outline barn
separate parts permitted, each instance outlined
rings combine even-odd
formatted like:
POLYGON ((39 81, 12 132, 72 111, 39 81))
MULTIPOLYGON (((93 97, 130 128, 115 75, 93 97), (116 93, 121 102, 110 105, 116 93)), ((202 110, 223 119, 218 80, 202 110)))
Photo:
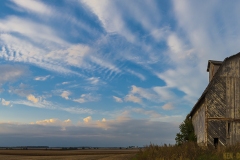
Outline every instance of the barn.
POLYGON ((222 61, 209 60, 207 67, 207 72, 209 72, 209 83, 208 85, 192 109, 190 113, 190 117, 192 121, 197 138, 197 142, 200 146, 219 145, 224 145, 222 146, 237 144, 235 143, 240 142, 240 53, 236 54, 226 58, 222 61))

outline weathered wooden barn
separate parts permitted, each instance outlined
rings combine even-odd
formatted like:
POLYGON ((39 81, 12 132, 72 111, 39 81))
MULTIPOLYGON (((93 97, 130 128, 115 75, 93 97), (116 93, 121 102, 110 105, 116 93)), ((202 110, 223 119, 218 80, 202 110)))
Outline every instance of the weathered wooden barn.
POLYGON ((207 72, 209 72, 209 83, 205 90, 191 111, 190 114, 197 138, 198 144, 203 146, 214 145, 231 145, 240 142, 240 53, 239 53, 232 56, 228 57, 223 61, 219 61, 209 60, 207 67, 207 72))

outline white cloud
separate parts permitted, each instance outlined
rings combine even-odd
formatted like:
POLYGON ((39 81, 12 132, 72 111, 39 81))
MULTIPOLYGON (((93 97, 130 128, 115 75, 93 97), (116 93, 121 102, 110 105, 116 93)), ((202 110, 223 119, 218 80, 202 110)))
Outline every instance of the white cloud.
POLYGON ((56 36, 54 31, 49 27, 39 23, 34 22, 30 20, 21 18, 14 16, 10 16, 4 20, 0 20, 0 30, 6 33, 8 33, 15 32, 28 37, 29 38, 33 41, 38 42, 45 40, 49 42, 54 43, 67 44, 63 40, 56 36), (15 25, 17 24, 23 24, 21 25, 15 25))
POLYGON ((122 103, 123 101, 121 98, 114 96, 113 97, 116 102, 122 103))
POLYGON ((97 101, 99 100, 99 96, 97 95, 93 95, 91 93, 87 94, 82 94, 80 97, 80 98, 72 100, 79 103, 83 103, 97 101))
POLYGON ((147 110, 140 108, 132 108, 133 113, 134 112, 143 114, 148 115, 152 118, 158 118, 163 116, 161 115, 155 111, 153 110, 147 110))
POLYGON ((86 4, 99 19, 101 21, 102 25, 106 31, 110 33, 115 33, 116 31, 119 35, 120 34, 125 37, 128 41, 132 42, 135 41, 135 37, 126 27, 123 19, 122 16, 121 18, 122 14, 119 10, 118 6, 113 3, 113 1, 105 0, 100 1, 96 0, 90 0, 92 1, 86 0, 82 0, 82 2, 86 4))
MULTIPOLYGON (((60 109, 59 104, 55 104, 49 101, 38 99, 41 100, 41 101, 36 102, 38 103, 33 103, 29 101, 20 100, 12 101, 10 102, 14 104, 29 106, 30 107, 40 108, 51 109, 60 109)), ((36 99, 35 101, 37 101, 36 99)))
POLYGON ((66 108, 60 108, 60 109, 68 112, 74 114, 91 114, 96 113, 96 111, 88 108, 84 108, 74 107, 68 107, 66 108))
POLYGON ((52 118, 43 120, 36 121, 34 124, 34 122, 30 124, 46 125, 53 125, 62 126, 71 125, 72 123, 73 122, 69 119, 62 121, 56 118, 52 118))
POLYGON ((36 121, 36 124, 46 125, 51 124, 55 124, 60 120, 53 118, 49 119, 48 119, 36 121))
POLYGON ((175 98, 176 97, 174 92, 171 91, 171 88, 167 87, 163 86, 165 87, 160 87, 159 86, 151 88, 158 94, 158 96, 161 101, 167 101, 175 98))
POLYGON ((35 77, 34 80, 40 81, 44 81, 48 79, 50 76, 51 75, 46 75, 48 76, 43 76, 35 77))
POLYGON ((6 106, 10 105, 10 101, 6 101, 6 100, 2 98, 1 102, 2 104, 2 105, 6 106))
POLYGON ((175 93, 170 90, 172 89, 171 87, 161 86, 157 86, 150 88, 144 88, 138 87, 132 84, 131 89, 127 95, 126 95, 124 100, 136 103, 143 104, 143 99, 148 100, 148 101, 158 103, 163 102, 167 102, 172 100, 177 97, 176 96, 175 93))
POLYGON ((98 65, 111 71, 112 72, 120 73, 121 71, 119 68, 110 62, 107 61, 99 57, 93 56, 90 57, 91 61, 98 65))
POLYGON ((71 83, 69 82, 62 82, 62 85, 65 85, 71 83))
POLYGON ((92 117, 90 116, 87 117, 82 120, 86 123, 90 122, 92 119, 92 117))
POLYGON ((128 95, 125 96, 125 101, 130 101, 132 102, 141 104, 142 102, 142 98, 144 98, 151 101, 156 101, 157 99, 156 95, 154 95, 154 92, 149 89, 144 89, 140 87, 138 87, 134 85, 133 86, 132 84, 131 89, 128 95))
POLYGON ((34 122, 36 123, 32 122, 31 125, 38 124, 36 125, 51 126, 58 126, 62 127, 61 129, 62 131, 66 131, 66 127, 68 126, 72 126, 72 121, 69 119, 62 121, 56 118, 51 118, 49 119, 41 120, 34 122))
POLYGON ((78 45, 71 45, 66 48, 66 49, 54 50, 47 54, 46 57, 47 58, 51 59, 51 60, 63 62, 71 66, 80 67, 84 67, 84 58, 89 54, 90 48, 86 45, 76 44, 78 45))
POLYGON ((61 93, 61 97, 66 99, 67 100, 68 100, 70 95, 71 95, 71 92, 69 91, 64 91, 61 93))
POLYGON ((178 30, 169 32, 169 34, 165 37, 168 47, 166 54, 170 60, 168 64, 172 69, 166 69, 163 73, 156 72, 159 78, 165 81, 168 87, 174 87, 186 94, 185 98, 183 99, 194 104, 201 94, 208 83, 207 73, 206 69, 208 59, 222 60, 226 57, 239 52, 240 34, 237 31, 240 25, 240 22, 235 15, 240 13, 237 8, 240 6, 239 2, 232 3, 226 6, 222 10, 221 4, 216 1, 212 1, 206 5, 203 3, 208 1, 196 2, 184 0, 180 2, 176 0, 173 0, 173 12, 177 21, 178 30))
POLYGON ((48 26, 34 22, 30 20, 12 16, 7 18, 3 20, 0 18, 0 30, 4 31, 0 38, 0 43, 2 44, 2 48, 0 50, 0 57, 8 61, 21 62, 27 62, 41 67, 49 70, 62 73, 75 74, 80 76, 84 76, 69 69, 69 66, 82 67, 83 63, 83 59, 87 54, 89 50, 89 47, 84 45, 79 44, 73 45, 69 44, 57 36, 53 30, 48 26), (13 32, 19 33, 20 36, 13 34, 13 32), (23 25, 17 25, 15 24, 25 24, 23 25))
POLYGON ((133 75, 137 76, 139 78, 143 81, 146 80, 146 77, 143 75, 132 70, 128 69, 127 68, 127 72, 128 72, 133 75))
POLYGON ((167 110, 173 110, 174 108, 173 104, 169 103, 168 103, 164 105, 163 104, 162 109, 167 110))
POLYGON ((129 94, 130 95, 125 95, 127 96, 123 99, 126 101, 128 101, 141 104, 142 103, 142 99, 136 96, 129 94))
POLYGON ((35 12, 37 13, 46 15, 47 13, 47 15, 51 14, 51 8, 50 8, 44 4, 42 3, 40 2, 42 1, 32 0, 10 0, 13 2, 18 6, 28 11, 35 12))
POLYGON ((55 103, 45 100, 39 99, 38 103, 32 103, 28 101, 20 100, 15 101, 11 101, 12 104, 23 105, 31 107, 40 108, 48 109, 53 110, 60 110, 68 112, 72 114, 92 114, 96 113, 96 111, 88 108, 71 107, 61 106, 63 105, 55 103))
POLYGON ((90 83, 95 85, 99 83, 100 79, 99 81, 100 77, 92 77, 87 79, 90 83))
POLYGON ((132 85, 132 88, 130 92, 133 94, 137 94, 146 99, 151 100, 157 97, 156 96, 156 95, 153 94, 151 90, 147 89, 144 89, 140 87, 138 87, 134 85, 132 85))
POLYGON ((34 95, 31 94, 27 96, 27 99, 32 102, 34 103, 38 103, 39 99, 34 96, 34 95))

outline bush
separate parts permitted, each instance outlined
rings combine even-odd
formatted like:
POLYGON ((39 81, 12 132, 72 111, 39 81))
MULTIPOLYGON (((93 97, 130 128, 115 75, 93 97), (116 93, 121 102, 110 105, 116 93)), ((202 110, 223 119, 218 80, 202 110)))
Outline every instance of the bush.
POLYGON ((180 145, 186 142, 190 141, 197 142, 197 140, 196 136, 194 132, 194 129, 191 118, 190 118, 188 114, 187 116, 183 123, 181 125, 180 123, 179 130, 180 128, 180 133, 177 133, 176 136, 175 141, 176 139, 176 144, 179 145, 180 145))

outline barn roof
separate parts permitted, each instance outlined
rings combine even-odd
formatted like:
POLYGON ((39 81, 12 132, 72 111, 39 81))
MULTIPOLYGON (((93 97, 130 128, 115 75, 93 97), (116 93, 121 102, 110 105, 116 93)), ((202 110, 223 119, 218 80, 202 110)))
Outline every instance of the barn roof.
MULTIPOLYGON (((213 80, 217 77, 215 76, 214 75, 212 79, 204 91, 201 96, 196 103, 192 109, 189 115, 192 117, 196 111, 197 111, 200 106, 199 104, 200 104, 205 97, 205 96, 207 93, 209 89, 213 84, 214 81, 213 80)), ((239 55, 240 55, 240 51, 239 53, 233 55, 229 57, 227 57, 223 60, 225 61, 221 61, 209 60, 208 63, 207 71, 209 71, 209 67, 210 63, 216 64, 221 66, 219 68, 216 72, 215 75, 219 73, 219 71, 222 67, 223 66, 225 65, 226 61, 235 57, 239 55)))

